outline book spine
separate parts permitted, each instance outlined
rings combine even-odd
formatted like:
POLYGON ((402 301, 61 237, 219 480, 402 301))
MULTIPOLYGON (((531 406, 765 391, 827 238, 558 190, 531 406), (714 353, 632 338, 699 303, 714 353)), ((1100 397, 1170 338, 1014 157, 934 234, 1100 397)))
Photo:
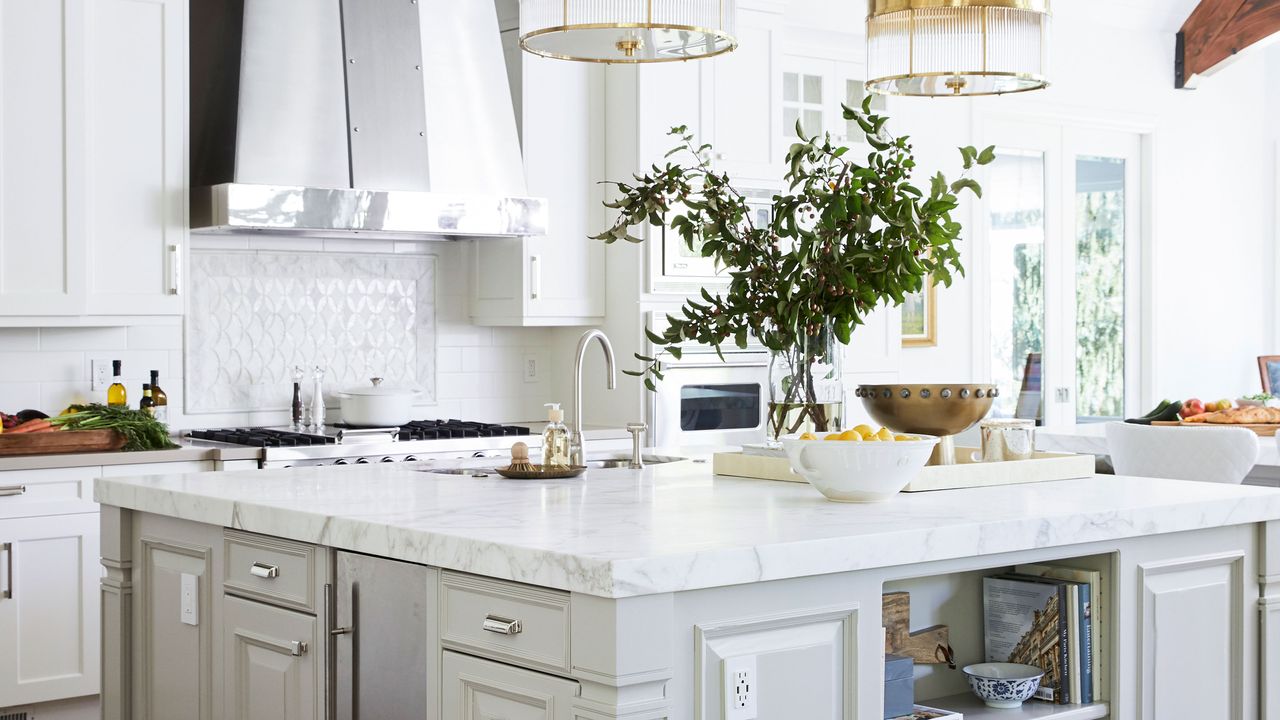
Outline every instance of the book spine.
POLYGON ((1069 621, 1069 587, 1064 583, 1059 586, 1059 655, 1060 671, 1058 681, 1059 688, 1058 699, 1058 704, 1070 704, 1072 700, 1070 693, 1070 661, 1069 642, 1070 638, 1069 621))
POLYGON ((1080 619, 1080 626, 1079 630, 1082 650, 1080 658, 1081 676, 1081 694, 1080 703, 1091 703, 1095 701, 1094 686, 1094 660, 1092 630, 1092 618, 1091 585, 1082 583, 1079 587, 1080 619))

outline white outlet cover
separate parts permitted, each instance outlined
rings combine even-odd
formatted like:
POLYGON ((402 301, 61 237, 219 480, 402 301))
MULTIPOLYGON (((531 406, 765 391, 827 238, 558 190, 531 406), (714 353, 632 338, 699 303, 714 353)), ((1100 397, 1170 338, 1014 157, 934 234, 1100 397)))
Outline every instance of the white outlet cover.
POLYGON ((752 654, 727 658, 722 661, 723 695, 723 720, 758 720, 758 681, 756 657, 752 654))
POLYGON ((522 376, 525 383, 534 383, 538 382, 541 362, 538 353, 525 353, 522 358, 522 376))
POLYGON ((103 391, 107 389, 111 382, 113 365, 111 360, 103 359, 92 359, 90 362, 91 380, 91 387, 92 391, 103 391))

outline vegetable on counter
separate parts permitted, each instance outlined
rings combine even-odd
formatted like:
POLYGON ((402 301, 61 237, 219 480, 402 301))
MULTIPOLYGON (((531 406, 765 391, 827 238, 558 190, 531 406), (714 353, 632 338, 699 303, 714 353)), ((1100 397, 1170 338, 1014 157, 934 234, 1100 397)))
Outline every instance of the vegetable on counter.
POLYGON ((128 451, 169 449, 176 447, 170 440, 168 428, 148 413, 140 410, 95 404, 70 406, 71 412, 47 420, 53 426, 67 430, 113 430, 125 437, 126 443, 122 449, 128 451))

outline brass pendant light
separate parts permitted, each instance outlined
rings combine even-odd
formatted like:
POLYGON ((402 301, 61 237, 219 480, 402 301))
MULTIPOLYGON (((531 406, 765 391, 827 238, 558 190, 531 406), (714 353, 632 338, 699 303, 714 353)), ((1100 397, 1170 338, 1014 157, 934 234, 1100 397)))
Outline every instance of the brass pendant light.
POLYGON ((734 36, 736 0, 520 0, 520 45, 526 51, 550 58, 603 63, 654 63, 706 58, 731 51, 738 45, 734 36))
POLYGON ((992 95, 1038 90, 1047 86, 1048 32, 1051 14, 1049 0, 868 0, 867 34, 869 90, 880 94, 934 97, 992 95))

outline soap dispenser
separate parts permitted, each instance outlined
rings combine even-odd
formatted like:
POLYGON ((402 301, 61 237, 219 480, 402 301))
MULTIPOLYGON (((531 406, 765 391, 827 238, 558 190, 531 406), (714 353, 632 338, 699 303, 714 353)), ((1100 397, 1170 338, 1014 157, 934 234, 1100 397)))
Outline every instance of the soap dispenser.
POLYGON ((569 464, 570 445, 568 428, 563 422, 564 414, 559 403, 549 403, 544 406, 548 408, 548 422, 542 436, 543 444, 543 465, 545 471, 554 468, 566 468, 569 464))

